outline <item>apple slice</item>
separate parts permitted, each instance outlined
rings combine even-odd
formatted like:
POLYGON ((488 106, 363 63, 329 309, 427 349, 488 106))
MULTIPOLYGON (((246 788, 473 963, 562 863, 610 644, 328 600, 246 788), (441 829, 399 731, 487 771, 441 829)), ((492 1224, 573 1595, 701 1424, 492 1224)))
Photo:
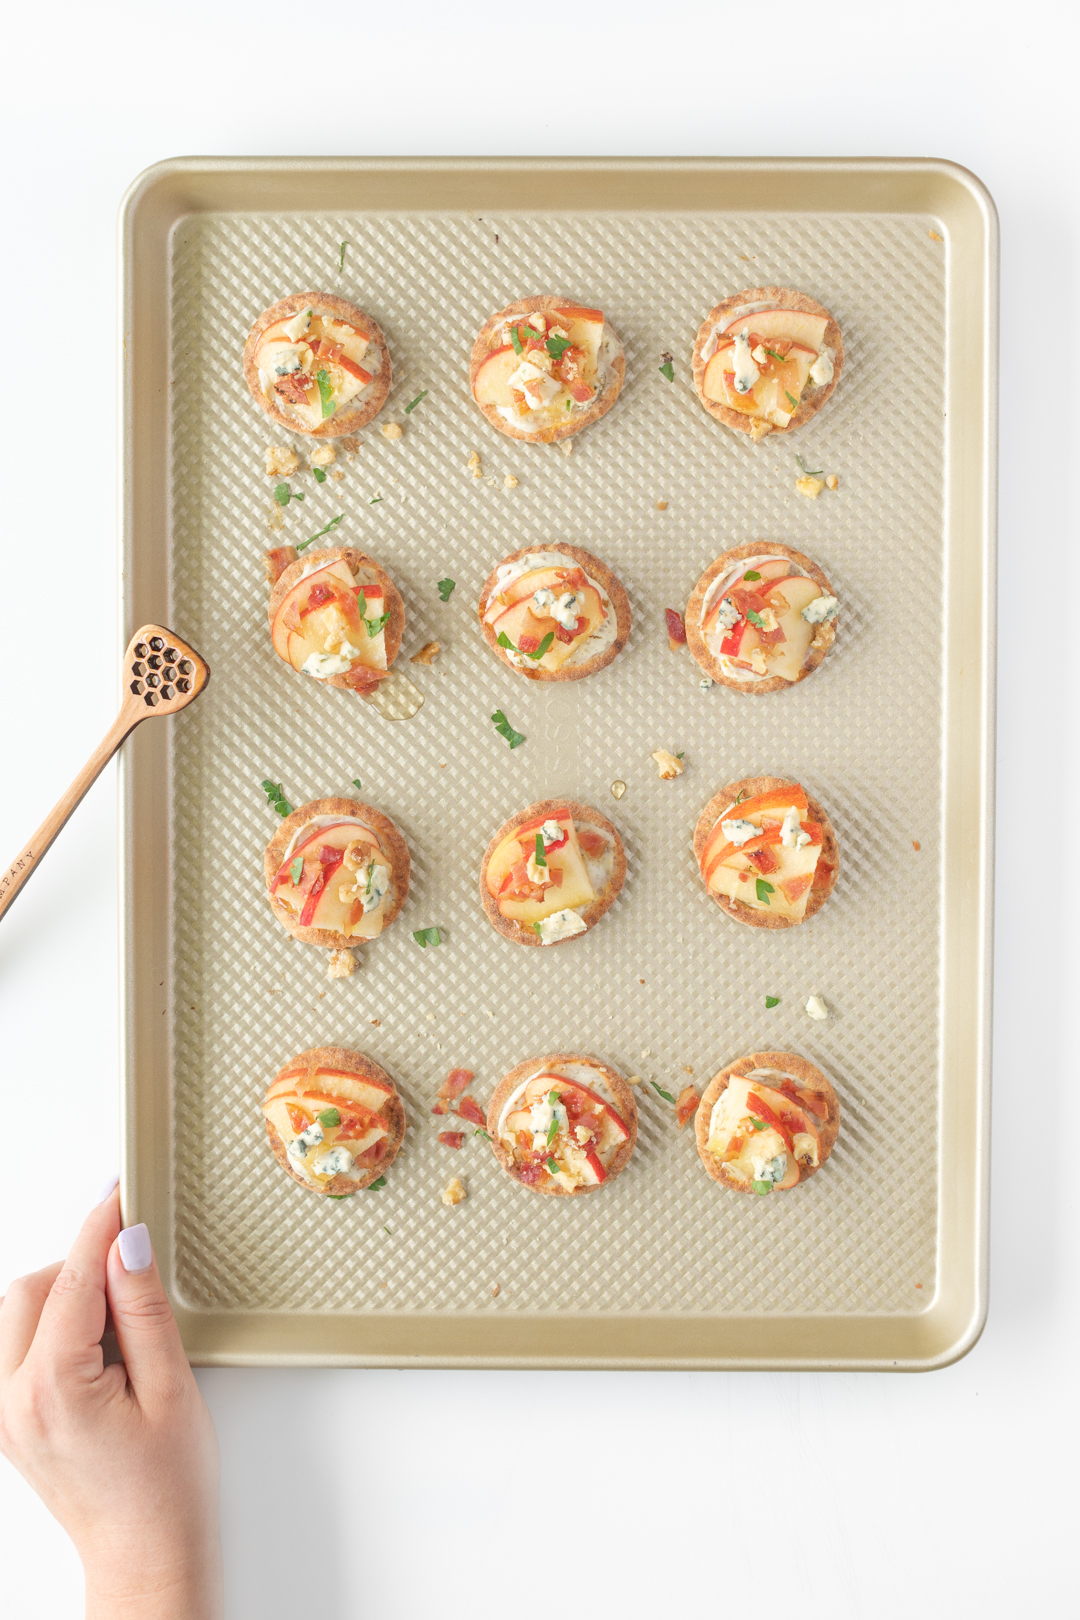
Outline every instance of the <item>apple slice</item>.
POLYGON ((742 331, 755 334, 765 340, 788 338, 794 344, 811 350, 815 356, 820 353, 828 323, 827 317, 810 313, 775 308, 740 316, 724 329, 722 337, 733 341, 735 334, 742 331))
MULTIPOLYGON (((503 897, 498 902, 500 912, 508 918, 529 925, 563 909, 571 909, 588 904, 597 899, 575 836, 572 831, 569 841, 557 850, 548 850, 547 863, 550 871, 562 871, 562 882, 548 887, 542 900, 503 897)), ((488 880, 491 884, 491 871, 489 866, 488 880)))
POLYGON ((795 412, 816 354, 813 350, 794 344, 783 360, 771 359, 747 394, 739 394, 728 381, 733 372, 733 344, 718 349, 707 364, 702 384, 703 391, 707 399, 748 415, 767 416, 770 411, 780 411, 789 416, 795 412))
POLYGON ((590 1147, 583 1151, 584 1164, 580 1167, 581 1171, 582 1182, 587 1185, 598 1185, 607 1180, 607 1173, 594 1150, 590 1147))
POLYGON ((817 627, 808 623, 802 616, 802 609, 823 593, 813 580, 800 576, 791 576, 771 584, 766 592, 767 598, 774 608, 779 626, 784 632, 785 640, 770 659, 769 670, 771 675, 777 675, 794 682, 801 672, 817 627))
POLYGON ((756 873, 721 862, 715 863, 710 870, 708 886, 711 893, 738 900, 752 909, 766 911, 773 915, 800 921, 803 917, 810 891, 810 886, 792 900, 784 891, 781 883, 802 875, 812 875, 822 846, 812 843, 793 850, 776 849, 781 858, 781 870, 760 880, 769 886, 759 898, 756 873))
POLYGON ((618 1113, 598 1092, 578 1081, 555 1074, 541 1074, 530 1081, 523 1095, 525 1102, 531 1104, 543 1100, 554 1089, 562 1096, 568 1092, 577 1093, 601 1110, 604 1117, 605 1128, 610 1130, 612 1137, 615 1141, 625 1141, 630 1135, 629 1129, 618 1113))
POLYGON ((525 654, 537 651, 544 636, 550 634, 554 638, 558 626, 556 620, 549 616, 537 616, 532 609, 532 597, 519 601, 505 610, 492 621, 492 628, 496 636, 503 634, 513 643, 514 648, 525 654))
POLYGON ((319 827, 298 843, 279 869, 271 884, 271 892, 276 893, 281 886, 292 886, 291 869, 293 863, 298 856, 302 857, 306 868, 310 856, 317 856, 318 849, 325 846, 343 851, 350 843, 357 841, 367 843, 379 854, 383 853, 375 834, 368 829, 353 822, 341 821, 319 827))
POLYGON ((351 570, 343 560, 336 559, 303 577, 286 593, 278 607, 271 630, 272 640, 276 653, 288 659, 288 634, 299 632, 316 607, 331 602, 337 602, 344 614, 349 615, 348 598, 352 600, 355 625, 359 624, 359 612, 356 606, 356 587, 351 570), (310 601, 314 592, 315 602, 310 601))
POLYGON ((585 574, 569 561, 566 567, 555 567, 531 570, 511 580, 492 600, 499 603, 505 608, 531 596, 541 589, 551 589, 556 595, 562 594, 567 590, 581 588, 587 583, 585 574))
POLYGON ((723 830, 723 820, 748 820, 759 826, 761 816, 770 816, 779 823, 786 809, 793 806, 798 810, 801 819, 805 819, 808 812, 806 797, 800 786, 793 786, 790 790, 775 791, 748 799, 725 810, 710 830, 702 849, 701 864, 703 871, 718 850, 729 842, 723 830))
POLYGON ((491 352, 479 367, 473 388, 474 398, 478 404, 497 407, 514 405, 518 402, 508 386, 508 380, 520 364, 520 357, 510 344, 491 352))

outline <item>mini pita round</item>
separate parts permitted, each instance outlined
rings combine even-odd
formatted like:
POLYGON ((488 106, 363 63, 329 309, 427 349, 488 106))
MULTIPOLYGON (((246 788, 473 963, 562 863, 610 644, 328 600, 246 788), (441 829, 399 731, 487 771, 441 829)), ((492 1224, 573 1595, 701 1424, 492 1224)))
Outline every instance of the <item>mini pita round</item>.
POLYGON ((620 581, 596 556, 580 548, 562 543, 553 543, 519 550, 506 556, 486 580, 478 605, 481 630, 486 642, 502 663, 527 679, 540 682, 562 682, 581 679, 608 666, 626 645, 631 627, 631 610, 626 593, 620 581), (564 664, 559 670, 548 670, 533 666, 520 667, 512 662, 498 642, 495 629, 483 619, 489 603, 498 586, 498 568, 539 553, 563 553, 570 563, 580 568, 601 587, 611 604, 616 620, 616 636, 611 644, 593 657, 573 664, 564 664))
POLYGON ((695 390, 702 405, 716 419, 737 430, 753 437, 755 427, 759 429, 758 438, 765 438, 777 433, 789 433, 804 425, 829 399, 837 386, 844 364, 843 342, 838 324, 826 308, 807 295, 792 289, 771 286, 748 289, 724 299, 711 310, 700 329, 693 350, 693 374, 695 390), (706 398, 703 385, 708 360, 702 354, 718 322, 747 305, 766 302, 769 308, 777 308, 824 316, 828 320, 822 345, 832 353, 833 375, 830 382, 819 387, 809 383, 803 391, 798 407, 786 427, 780 428, 706 398))
POLYGON ((361 801, 338 798, 324 798, 304 804, 282 820, 264 853, 264 871, 268 901, 276 919, 289 933, 302 942, 326 948, 343 949, 373 944, 374 940, 357 938, 326 929, 299 925, 294 912, 272 894, 270 886, 285 860, 285 853, 294 834, 316 817, 327 816, 356 817, 375 833, 391 867, 391 898, 385 910, 383 932, 399 914, 408 895, 410 875, 410 857, 406 842, 392 821, 375 808, 361 801))
MULTIPOLYGON (((269 1120, 265 1121, 270 1146, 279 1164, 304 1190, 323 1196, 345 1196, 366 1189, 388 1169, 401 1147, 406 1127, 404 1106, 395 1084, 387 1072, 371 1059, 351 1049, 327 1046, 306 1050, 283 1065, 269 1085, 289 1075, 302 1063, 312 1075, 323 1069, 333 1069, 393 1087, 393 1094, 378 1112, 388 1128, 383 1155, 359 1180, 342 1174, 329 1178, 325 1186, 314 1185, 299 1174, 290 1163, 286 1148, 276 1129, 269 1120)), ((327 1095, 333 1095, 332 1084, 327 1084, 327 1095)))
MULTIPOLYGON (((744 905, 726 896, 709 894, 732 919, 752 927, 776 930, 799 926, 820 911, 832 893, 838 875, 839 853, 837 839, 828 816, 818 801, 806 792, 808 817, 822 826, 822 849, 819 858, 819 870, 823 861, 832 868, 826 885, 812 886, 803 917, 797 920, 783 917, 744 905)), ((762 777, 745 779, 730 784, 714 796, 703 809, 695 829, 693 847, 700 875, 700 860, 706 839, 722 813, 732 807, 741 793, 746 799, 800 785, 783 778, 762 777)))
POLYGON ((598 1191, 611 1182, 630 1160, 636 1143, 638 1126, 638 1112, 633 1092, 621 1075, 599 1060, 586 1055, 562 1053, 528 1060, 519 1064, 502 1078, 493 1093, 487 1113, 487 1131, 491 1138, 493 1152, 501 1167, 515 1180, 519 1180, 511 1155, 499 1138, 498 1131, 499 1118, 507 1100, 516 1088, 529 1078, 548 1068, 558 1073, 560 1064, 585 1064, 596 1070, 598 1078, 611 1094, 612 1104, 629 1129, 629 1137, 616 1148, 608 1165, 605 1182, 569 1189, 553 1182, 545 1186, 521 1182, 531 1191, 554 1196, 571 1196, 598 1191))
POLYGON ((804 571, 825 594, 834 594, 827 578, 817 564, 804 554, 780 543, 751 543, 729 549, 714 561, 700 578, 687 603, 684 619, 687 644, 696 663, 717 683, 746 695, 762 695, 795 686, 821 665, 835 641, 836 617, 819 626, 800 672, 793 683, 780 676, 753 680, 739 680, 725 673, 720 661, 709 648, 702 632, 702 619, 705 600, 712 584, 731 571, 735 563, 751 558, 784 557, 804 571))
MULTIPOLYGON (((330 547, 314 553, 304 553, 285 568, 273 586, 268 604, 268 619, 271 635, 278 610, 285 598, 304 575, 304 570, 314 561, 324 566, 338 560, 344 561, 355 572, 370 574, 382 588, 384 599, 384 611, 390 615, 383 630, 388 670, 392 666, 400 649, 405 623, 404 605, 400 594, 388 573, 369 555, 352 547, 330 547)), ((353 691, 349 678, 349 672, 318 679, 318 684, 353 691)), ((289 668, 293 667, 286 658, 282 658, 289 668)))
POLYGON ((494 928, 511 942, 548 949, 583 938, 585 934, 578 934, 544 945, 531 924, 524 924, 503 915, 487 885, 487 873, 491 858, 499 845, 519 827, 535 819, 570 815, 575 823, 598 828, 614 842, 612 868, 607 887, 580 915, 588 933, 602 917, 622 890, 626 874, 625 850, 619 832, 608 819, 589 806, 569 799, 552 799, 534 803, 505 822, 490 841, 482 861, 480 876, 480 894, 485 913, 494 928))
POLYGON ((792 1077, 801 1088, 811 1090, 820 1096, 825 1107, 824 1117, 818 1125, 819 1141, 819 1164, 815 1166, 799 1163, 799 1185, 811 1177, 829 1158, 838 1135, 840 1120, 839 1100, 831 1083, 821 1070, 799 1055, 787 1052, 760 1052, 749 1054, 727 1065, 706 1086, 696 1113, 695 1128, 697 1150, 709 1177, 731 1190, 756 1196, 751 1186, 744 1185, 727 1176, 723 1166, 707 1146, 713 1108, 732 1078, 747 1078, 754 1069, 774 1069, 792 1077))
POLYGON ((392 366, 385 338, 377 323, 361 308, 334 294, 319 292, 308 292, 290 295, 276 302, 261 314, 252 327, 245 344, 243 359, 244 377, 256 402, 271 420, 291 432, 318 438, 335 438, 357 432, 372 420, 385 403, 392 382, 392 366), (288 415, 263 393, 255 360, 259 340, 268 328, 309 308, 317 314, 327 314, 358 327, 380 357, 379 369, 373 376, 370 393, 357 406, 347 405, 313 428, 304 426, 288 415))
POLYGON ((516 301, 489 318, 481 328, 471 352, 469 382, 474 402, 491 425, 510 438, 529 443, 551 443, 572 437, 607 413, 618 398, 625 378, 625 358, 621 341, 605 317, 604 332, 618 346, 610 360, 610 378, 605 389, 585 411, 570 413, 571 420, 564 424, 534 432, 515 429, 500 413, 496 406, 482 404, 475 399, 475 386, 480 367, 492 350, 501 346, 498 341, 499 330, 508 317, 571 307, 571 301, 548 295, 538 295, 516 301))

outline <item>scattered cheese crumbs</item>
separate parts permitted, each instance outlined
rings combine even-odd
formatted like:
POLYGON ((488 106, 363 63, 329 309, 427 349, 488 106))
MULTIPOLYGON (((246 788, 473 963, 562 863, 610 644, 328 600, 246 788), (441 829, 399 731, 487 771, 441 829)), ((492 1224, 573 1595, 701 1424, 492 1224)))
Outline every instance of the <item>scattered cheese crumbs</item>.
POLYGON ((355 960, 350 949, 345 948, 331 951, 328 968, 328 976, 332 979, 344 978, 352 975, 355 965, 355 960))
POLYGON ((651 1057, 651 1049, 646 1048, 642 1050, 640 1055, 642 1058, 651 1057))
POLYGON ((825 486, 822 479, 807 476, 796 480, 795 487, 802 495, 809 499, 816 499, 825 486))
POLYGON ((299 468, 299 456, 290 446, 269 446, 265 452, 265 468, 266 476, 291 477, 299 468))
POLYGON ((267 528, 272 531, 280 531, 284 526, 284 510, 275 502, 269 502, 267 506, 267 528))
POLYGON ((441 1198, 443 1204, 449 1207, 455 1206, 462 1202, 467 1195, 466 1190, 460 1178, 453 1178, 442 1191, 441 1198))
POLYGON ((713 680, 709 677, 705 676, 698 683, 699 690, 704 692, 710 690, 714 684, 713 680))
POLYGON ((668 501, 656 501, 656 510, 662 512, 668 510, 668 501))
POLYGON ((662 749, 653 752, 652 757, 657 765, 660 778, 664 780, 674 779, 683 772, 684 767, 682 761, 668 751, 662 749))
POLYGON ((441 643, 435 640, 425 644, 416 654, 412 655, 410 662, 414 664, 419 664, 430 666, 441 650, 441 643))
POLYGON ((500 1283, 495 1283, 492 1288, 492 1297, 498 1297, 500 1290, 500 1283))
POLYGON ((336 458, 336 449, 332 444, 323 443, 310 452, 308 458, 310 466, 324 468, 330 465, 336 458))
POLYGON ((427 1021, 436 1021, 437 1015, 433 1013, 429 1013, 427 1016, 427 1021))
POLYGON ((765 676, 768 672, 766 658, 761 647, 753 647, 750 653, 749 662, 754 673, 760 676, 765 676))
POLYGON ((381 433, 389 440, 396 441, 402 439, 404 430, 402 424, 393 421, 389 421, 381 425, 381 433))
POLYGON ((467 466, 470 471, 473 478, 479 480, 482 476, 482 466, 480 457, 478 452, 473 451, 468 460, 467 466))
POLYGON ((568 456, 572 453, 573 445, 570 440, 560 441, 559 448, 562 454, 568 456))
POLYGON ((829 1016, 828 1009, 820 997, 816 995, 811 995, 805 1005, 805 1012, 816 1021, 825 1021, 829 1016))
POLYGON ((620 780, 616 780, 611 785, 610 790, 613 796, 618 800, 626 793, 626 783, 620 780))
POLYGON ((943 242, 944 238, 931 228, 928 233, 929 237, 934 240, 939 242, 943 242))
POLYGON ((515 475, 507 474, 504 479, 504 488, 508 490, 514 488, 518 487, 519 481, 515 475))
POLYGON ((637 1075, 635 1075, 628 1077, 627 1084, 631 1086, 642 1084, 644 1083, 642 1077, 637 1075))
POLYGON ((835 491, 838 487, 838 478, 836 474, 831 474, 826 477, 825 482, 827 488, 831 491, 835 491))

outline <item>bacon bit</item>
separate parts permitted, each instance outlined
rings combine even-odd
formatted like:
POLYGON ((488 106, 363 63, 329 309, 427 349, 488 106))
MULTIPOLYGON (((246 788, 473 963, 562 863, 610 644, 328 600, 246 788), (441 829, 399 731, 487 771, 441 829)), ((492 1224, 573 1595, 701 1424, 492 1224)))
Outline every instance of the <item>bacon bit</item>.
POLYGON ((464 1141, 464 1133, 459 1131, 446 1131, 439 1133, 438 1139, 440 1143, 453 1149, 460 1149, 464 1141))
POLYGON ((665 614, 668 632, 669 648, 673 651, 686 644, 686 633, 683 618, 676 610, 667 607, 665 614))
POLYGON ((345 685, 362 694, 372 692, 376 690, 380 682, 390 672, 375 670, 362 665, 347 672, 339 678, 345 685))
POLYGON ((535 1185, 539 1180, 544 1172, 543 1165, 538 1161, 532 1161, 515 1167, 514 1174, 524 1185, 535 1185))
POLYGON ((606 838, 597 830, 584 827, 576 829, 579 846, 584 854, 594 858, 601 856, 606 852, 609 846, 606 838))
POLYGON ((656 501, 656 510, 662 512, 668 510, 668 501, 656 501))
POLYGON ((486 1118, 476 1101, 470 1096, 466 1095, 461 1097, 456 1110, 459 1117, 481 1128, 486 1126, 486 1118))
POLYGON ((436 640, 427 643, 415 654, 410 659, 410 663, 430 666, 441 650, 441 643, 436 640))
POLYGON ((779 861, 773 849, 767 845, 763 846, 751 852, 748 857, 754 864, 757 871, 762 874, 776 872, 779 868, 779 861))
POLYGON ((450 1109, 449 1103, 444 1099, 438 1097, 432 1107, 432 1113, 436 1115, 445 1115, 449 1113, 450 1109))
POLYGON ((700 1097, 694 1085, 688 1085, 679 1094, 676 1105, 676 1120, 680 1131, 697 1110, 700 1102, 700 1097))
POLYGON ((285 399, 296 404, 307 405, 310 381, 303 372, 295 372, 286 375, 274 384, 275 391, 285 399))
POLYGON ((779 886, 790 904, 795 904, 811 885, 813 880, 811 874, 801 874, 785 880, 783 879, 778 880, 779 886))
POLYGON ((460 1096, 467 1088, 475 1076, 473 1072, 464 1069, 453 1068, 439 1089, 438 1097, 447 1100, 452 1100, 460 1096))
POLYGON ((916 840, 912 840, 912 847, 916 852, 920 851, 921 847, 920 842, 916 840))
POLYGON ((297 559, 298 554, 293 546, 284 546, 268 550, 264 555, 264 565, 267 582, 273 587, 287 568, 297 559))

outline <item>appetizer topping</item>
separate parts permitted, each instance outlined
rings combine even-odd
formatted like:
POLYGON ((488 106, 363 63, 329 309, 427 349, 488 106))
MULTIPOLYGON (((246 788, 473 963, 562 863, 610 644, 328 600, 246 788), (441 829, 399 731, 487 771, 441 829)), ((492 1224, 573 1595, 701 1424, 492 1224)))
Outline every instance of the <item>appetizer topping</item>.
POLYGON ((354 571, 343 557, 322 563, 317 556, 308 563, 296 584, 287 592, 277 609, 271 630, 274 648, 293 668, 320 680, 349 673, 358 691, 373 691, 388 671, 384 629, 388 620, 382 583, 372 580, 364 568, 354 571))
POLYGON ((589 408, 608 386, 610 341, 605 338, 604 315, 598 310, 569 306, 555 310, 507 317, 493 337, 491 350, 480 366, 473 386, 476 403, 493 407, 511 426, 530 434, 560 425, 589 408))
POLYGON ((354 1181, 364 1178, 384 1159, 389 1128, 381 1114, 394 1091, 390 1083, 330 1069, 311 1069, 300 1065, 272 1082, 262 1112, 284 1145, 290 1166, 306 1183, 323 1188, 335 1177, 344 1176, 354 1181))
POLYGON ((617 632, 616 614, 602 587, 563 553, 543 551, 501 566, 484 613, 484 622, 490 625, 508 660, 519 668, 537 668, 554 672, 568 663, 577 663, 599 655, 611 644, 617 632))
POLYGON ((628 1127, 613 1105, 601 1076, 587 1064, 568 1064, 569 1075, 545 1068, 519 1085, 505 1102, 497 1128, 498 1141, 510 1155, 512 1173, 526 1185, 541 1186, 554 1182, 570 1192, 583 1185, 598 1185, 607 1179, 608 1169, 616 1151, 631 1135, 628 1127))
POLYGON ((293 808, 284 797, 282 785, 274 783, 268 780, 262 780, 261 785, 271 806, 280 817, 286 817, 292 813, 293 808))
POLYGON ((732 805, 719 816, 705 840, 700 857, 700 870, 709 892, 792 921, 802 921, 812 888, 828 886, 834 869, 821 859, 823 836, 821 824, 810 819, 805 792, 794 784, 741 802, 737 819, 731 817, 732 805))
POLYGON ((814 628, 834 619, 839 605, 790 559, 765 555, 736 563, 731 573, 714 580, 703 600, 700 629, 708 651, 718 660, 725 675, 736 680, 770 679, 778 676, 792 683, 799 678, 814 641, 814 628))
POLYGON ((488 861, 486 879, 488 889, 502 915, 535 930, 542 943, 552 943, 586 931, 580 913, 594 902, 609 880, 615 845, 605 833, 584 823, 579 829, 568 812, 560 816, 547 816, 521 826, 497 845, 488 861))
POLYGON ((669 649, 674 651, 686 644, 686 635, 683 617, 676 610, 668 608, 665 612, 665 617, 668 633, 669 649))
POLYGON ((565 908, 553 913, 547 917, 536 922, 534 928, 542 944, 550 944, 562 941, 587 931, 587 927, 582 918, 577 912, 565 908))
POLYGON ((808 1015, 816 1021, 826 1021, 829 1015, 827 1007, 821 998, 816 995, 812 995, 805 1004, 805 1009, 808 1015))
POLYGON ((825 1106, 818 1093, 799 1085, 792 1077, 770 1071, 756 1071, 748 1077, 733 1075, 712 1109, 706 1147, 722 1164, 726 1177, 741 1187, 763 1195, 797 1185, 801 1165, 815 1167, 819 1164, 820 1144, 819 1128, 825 1117, 825 1106))
POLYGON ((442 1203, 449 1207, 453 1207, 461 1203, 468 1194, 460 1178, 453 1178, 442 1191, 441 1198, 442 1203))
POLYGON ((303 826, 292 841, 269 888, 273 899, 289 908, 301 926, 323 929, 357 940, 377 937, 384 925, 388 899, 392 896, 392 867, 375 834, 356 818, 318 817, 303 826))
POLYGON ((652 753, 652 757, 657 766, 660 778, 664 780, 673 780, 684 771, 681 755, 673 755, 668 750, 660 749, 652 753))
POLYGON ((701 387, 705 399, 751 417, 764 434, 775 428, 786 428, 797 410, 804 390, 823 387, 832 381, 834 369, 831 353, 824 347, 827 316, 774 308, 729 313, 713 331, 702 350, 706 365, 701 387))
POLYGON ((695 1087, 691 1084, 683 1088, 678 1097, 676 1104, 676 1120, 680 1131, 694 1114, 700 1103, 700 1096, 695 1087))
POLYGON ((500 735, 504 737, 512 750, 525 741, 525 736, 514 729, 510 724, 503 710, 497 710, 490 717, 500 735))
POLYGON ((310 308, 293 317, 272 324, 259 338, 254 358, 264 398, 301 429, 311 431, 348 404, 355 404, 370 386, 382 360, 377 348, 371 349, 371 336, 357 326, 310 308))

